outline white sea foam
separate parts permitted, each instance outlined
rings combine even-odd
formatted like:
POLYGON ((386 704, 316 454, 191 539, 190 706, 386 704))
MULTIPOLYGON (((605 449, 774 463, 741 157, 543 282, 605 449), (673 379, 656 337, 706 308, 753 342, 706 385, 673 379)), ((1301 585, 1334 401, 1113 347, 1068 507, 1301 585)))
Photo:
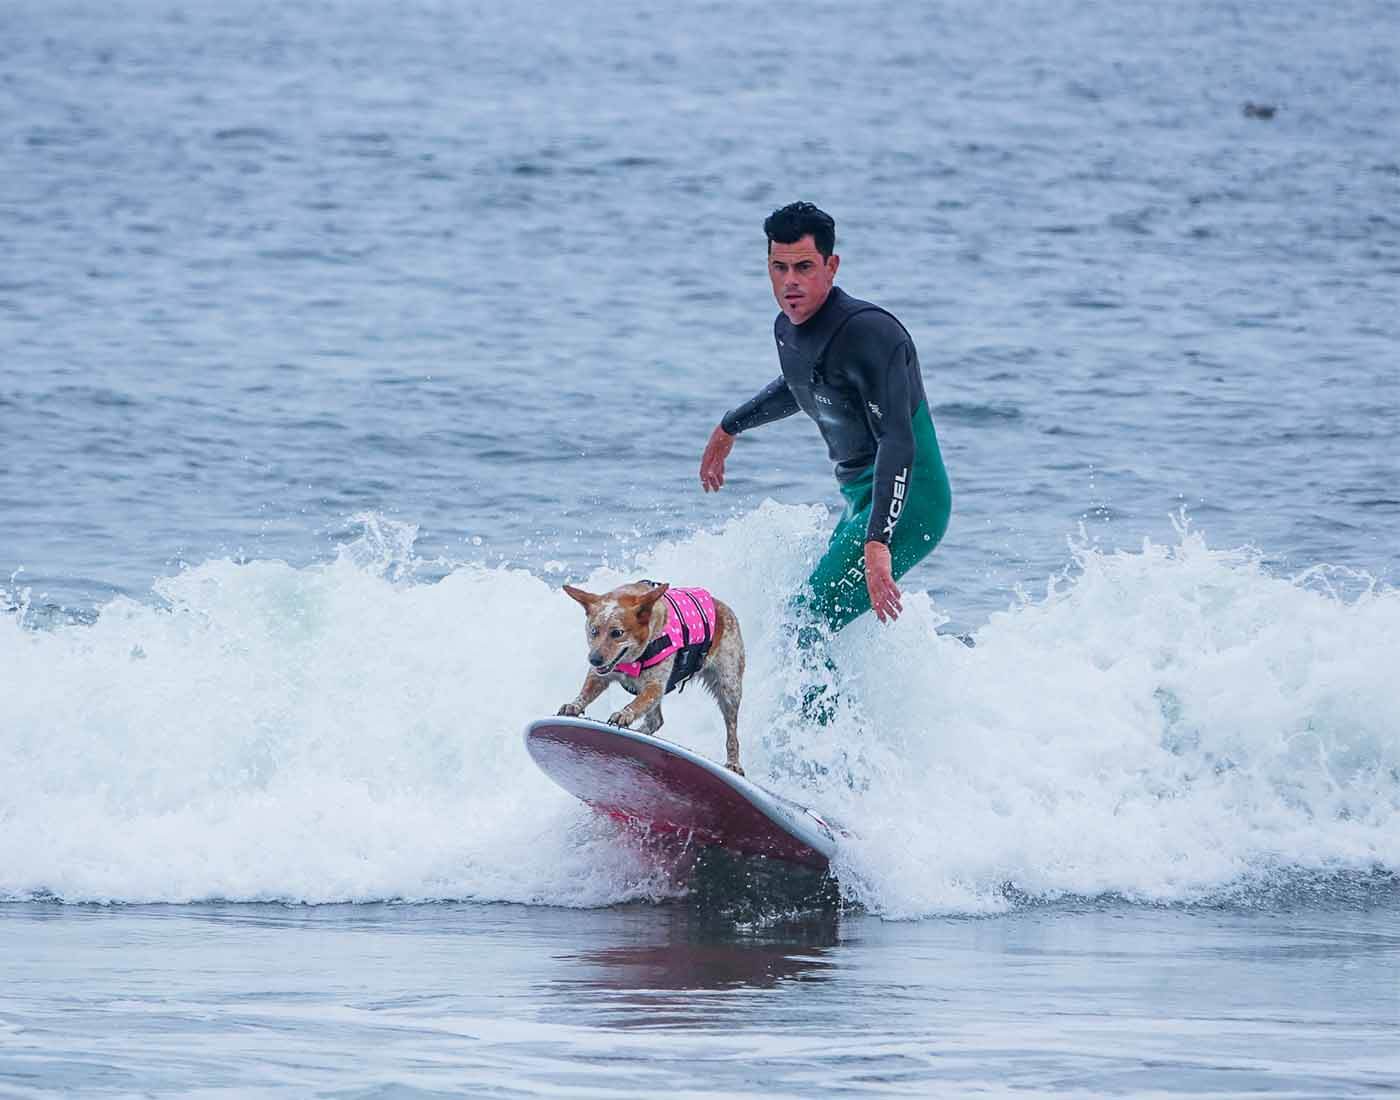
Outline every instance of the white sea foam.
MULTIPOLYGON (((1248 880, 1301 870, 1400 868, 1400 592, 1354 584, 1340 595, 1321 572, 1290 579, 1271 575, 1251 552, 1217 550, 1184 529, 1177 544, 1108 555, 1080 546, 1066 575, 990 619, 971 648, 935 630, 945 618, 926 595, 908 595, 898 624, 857 623, 834 641, 841 708, 827 727, 802 726, 790 713, 799 682, 784 643, 785 604, 824 541, 822 510, 768 505, 715 531, 647 549, 631 569, 603 568, 584 583, 599 589, 641 575, 709 586, 738 611, 750 655, 741 733, 749 776, 837 817, 852 831, 837 864, 847 896, 889 917, 1005 907, 1008 883, 1029 896, 1120 894, 1165 902, 1205 897, 1248 880)), ((158 602, 112 601, 94 624, 31 629, 17 612, 0 616, 0 896, 97 900, 475 898, 585 906, 662 895, 673 889, 649 859, 537 772, 520 743, 522 725, 574 695, 583 670, 582 618, 557 584, 522 570, 462 563, 436 582, 416 578, 409 530, 366 516, 366 536, 322 566, 211 561, 156 584, 158 602)), ((718 712, 703 692, 668 699, 666 735, 713 757, 723 752, 718 712)))

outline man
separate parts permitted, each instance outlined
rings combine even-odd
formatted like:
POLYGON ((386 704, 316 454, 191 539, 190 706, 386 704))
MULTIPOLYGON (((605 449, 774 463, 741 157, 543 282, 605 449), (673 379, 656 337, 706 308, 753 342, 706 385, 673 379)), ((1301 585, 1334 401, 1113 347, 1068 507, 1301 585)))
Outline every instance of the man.
POLYGON ((764 222, 771 284, 781 311, 774 324, 782 374, 750 400, 727 413, 711 435, 701 460, 700 479, 707 493, 723 486, 725 463, 737 434, 802 410, 815 420, 828 448, 846 508, 798 603, 833 633, 872 608, 881 622, 896 620, 903 608, 896 580, 932 550, 947 529, 952 497, 925 396, 913 339, 893 315, 834 286, 838 266, 833 219, 811 203, 796 202, 777 210, 764 222))

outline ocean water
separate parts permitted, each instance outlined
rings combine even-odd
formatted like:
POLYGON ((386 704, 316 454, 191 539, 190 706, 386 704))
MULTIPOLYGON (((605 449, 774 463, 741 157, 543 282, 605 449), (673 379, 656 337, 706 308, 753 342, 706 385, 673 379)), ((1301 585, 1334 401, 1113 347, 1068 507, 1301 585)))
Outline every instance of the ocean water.
MULTIPOLYGON (((0 1093, 147 1095, 1369 1095, 1400 1083, 1400 685, 1400 213, 1400 12, 1387 3, 859 4, 764 12, 732 0, 676 6, 341 0, 227 3, 10 1, 0 7, 0 899, 0 1093), (562 582, 604 587, 642 575, 710 587, 739 613, 749 657, 740 739, 748 775, 845 823, 838 913, 703 911, 655 854, 555 789, 523 752, 521 727, 574 695, 584 665, 580 617, 562 582), (894 309, 915 336, 955 498, 948 537, 906 580, 899 623, 858 622, 834 643, 841 711, 819 731, 795 721, 782 640, 788 601, 821 551, 839 499, 815 427, 797 417, 742 437, 721 494, 699 492, 698 455, 717 418, 777 374, 760 222, 771 208, 804 196, 835 214, 844 288, 894 309)), ((723 732, 708 700, 690 692, 667 704, 666 736, 718 756, 723 732)))

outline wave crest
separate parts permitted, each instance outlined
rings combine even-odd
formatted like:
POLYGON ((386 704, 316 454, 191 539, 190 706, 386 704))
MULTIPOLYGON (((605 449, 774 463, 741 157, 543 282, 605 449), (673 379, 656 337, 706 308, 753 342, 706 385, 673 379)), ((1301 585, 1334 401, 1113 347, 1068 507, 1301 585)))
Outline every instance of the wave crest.
MULTIPOLYGON (((845 822, 853 834, 837 863, 847 897, 890 917, 1004 909, 1010 898, 1117 895, 1157 902, 1198 901, 1280 874, 1400 869, 1400 685, 1400 593, 1344 571, 1319 568, 1291 578, 1274 576, 1251 550, 1216 550, 1183 525, 1176 543, 1109 554, 1078 543, 1069 568, 1038 594, 1021 593, 977 632, 972 647, 937 631, 947 618, 927 595, 910 594, 897 625, 860 621, 834 640, 832 681, 842 703, 828 727, 804 727, 791 713, 794 676, 785 641, 786 604, 825 542, 823 511, 767 504, 717 530, 646 548, 633 565, 602 567, 584 583, 601 589, 642 574, 709 586, 738 611, 750 657, 740 735, 748 774, 845 822)), ((330 562, 299 569, 278 561, 210 561, 159 582, 152 602, 113 599, 91 624, 26 624, 22 592, 0 616, 0 659, 10 674, 0 748, 0 896, 104 901, 473 899, 592 905, 671 893, 663 873, 532 768, 519 740, 522 725, 573 695, 582 672, 581 619, 555 583, 519 568, 415 560, 412 526, 366 515, 361 533, 330 562)), ((708 698, 694 692, 667 701, 667 736, 715 757, 723 730, 708 698)))

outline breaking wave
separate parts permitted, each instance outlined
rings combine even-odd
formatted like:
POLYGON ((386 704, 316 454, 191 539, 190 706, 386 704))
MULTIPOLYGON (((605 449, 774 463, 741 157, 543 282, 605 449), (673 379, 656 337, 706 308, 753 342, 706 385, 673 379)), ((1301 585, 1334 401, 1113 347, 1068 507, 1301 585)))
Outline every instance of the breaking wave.
MULTIPOLYGON (((1183 524, 1176 543, 1112 553, 1076 545, 1071 566, 1038 594, 1020 593, 966 644, 937 630, 947 618, 927 595, 909 594, 897 625, 860 621, 833 643, 838 713, 826 727, 805 727, 791 714, 795 675, 784 646, 787 601, 826 539, 823 510, 768 504, 717 529, 646 549, 630 570, 601 569, 585 582, 600 589, 643 574, 710 587, 739 613, 750 657, 740 735, 749 776, 842 821, 851 833, 836 863, 846 897, 888 917, 1002 910, 1015 899, 1114 895, 1166 904, 1204 900, 1287 875, 1400 870, 1400 593, 1336 569, 1277 577, 1249 550, 1217 550, 1183 524)), ((0 897, 97 901, 473 899, 592 907, 676 890, 645 852, 555 787, 533 767, 520 741, 523 725, 573 696, 583 669, 582 617, 553 580, 508 566, 417 562, 411 527, 369 516, 362 537, 321 565, 213 560, 157 582, 150 601, 111 600, 91 623, 36 624, 22 591, 0 592, 0 659, 8 682, 0 701, 0 897)), ((723 729, 708 697, 692 692, 668 702, 666 735, 712 757, 722 754, 723 729)))

